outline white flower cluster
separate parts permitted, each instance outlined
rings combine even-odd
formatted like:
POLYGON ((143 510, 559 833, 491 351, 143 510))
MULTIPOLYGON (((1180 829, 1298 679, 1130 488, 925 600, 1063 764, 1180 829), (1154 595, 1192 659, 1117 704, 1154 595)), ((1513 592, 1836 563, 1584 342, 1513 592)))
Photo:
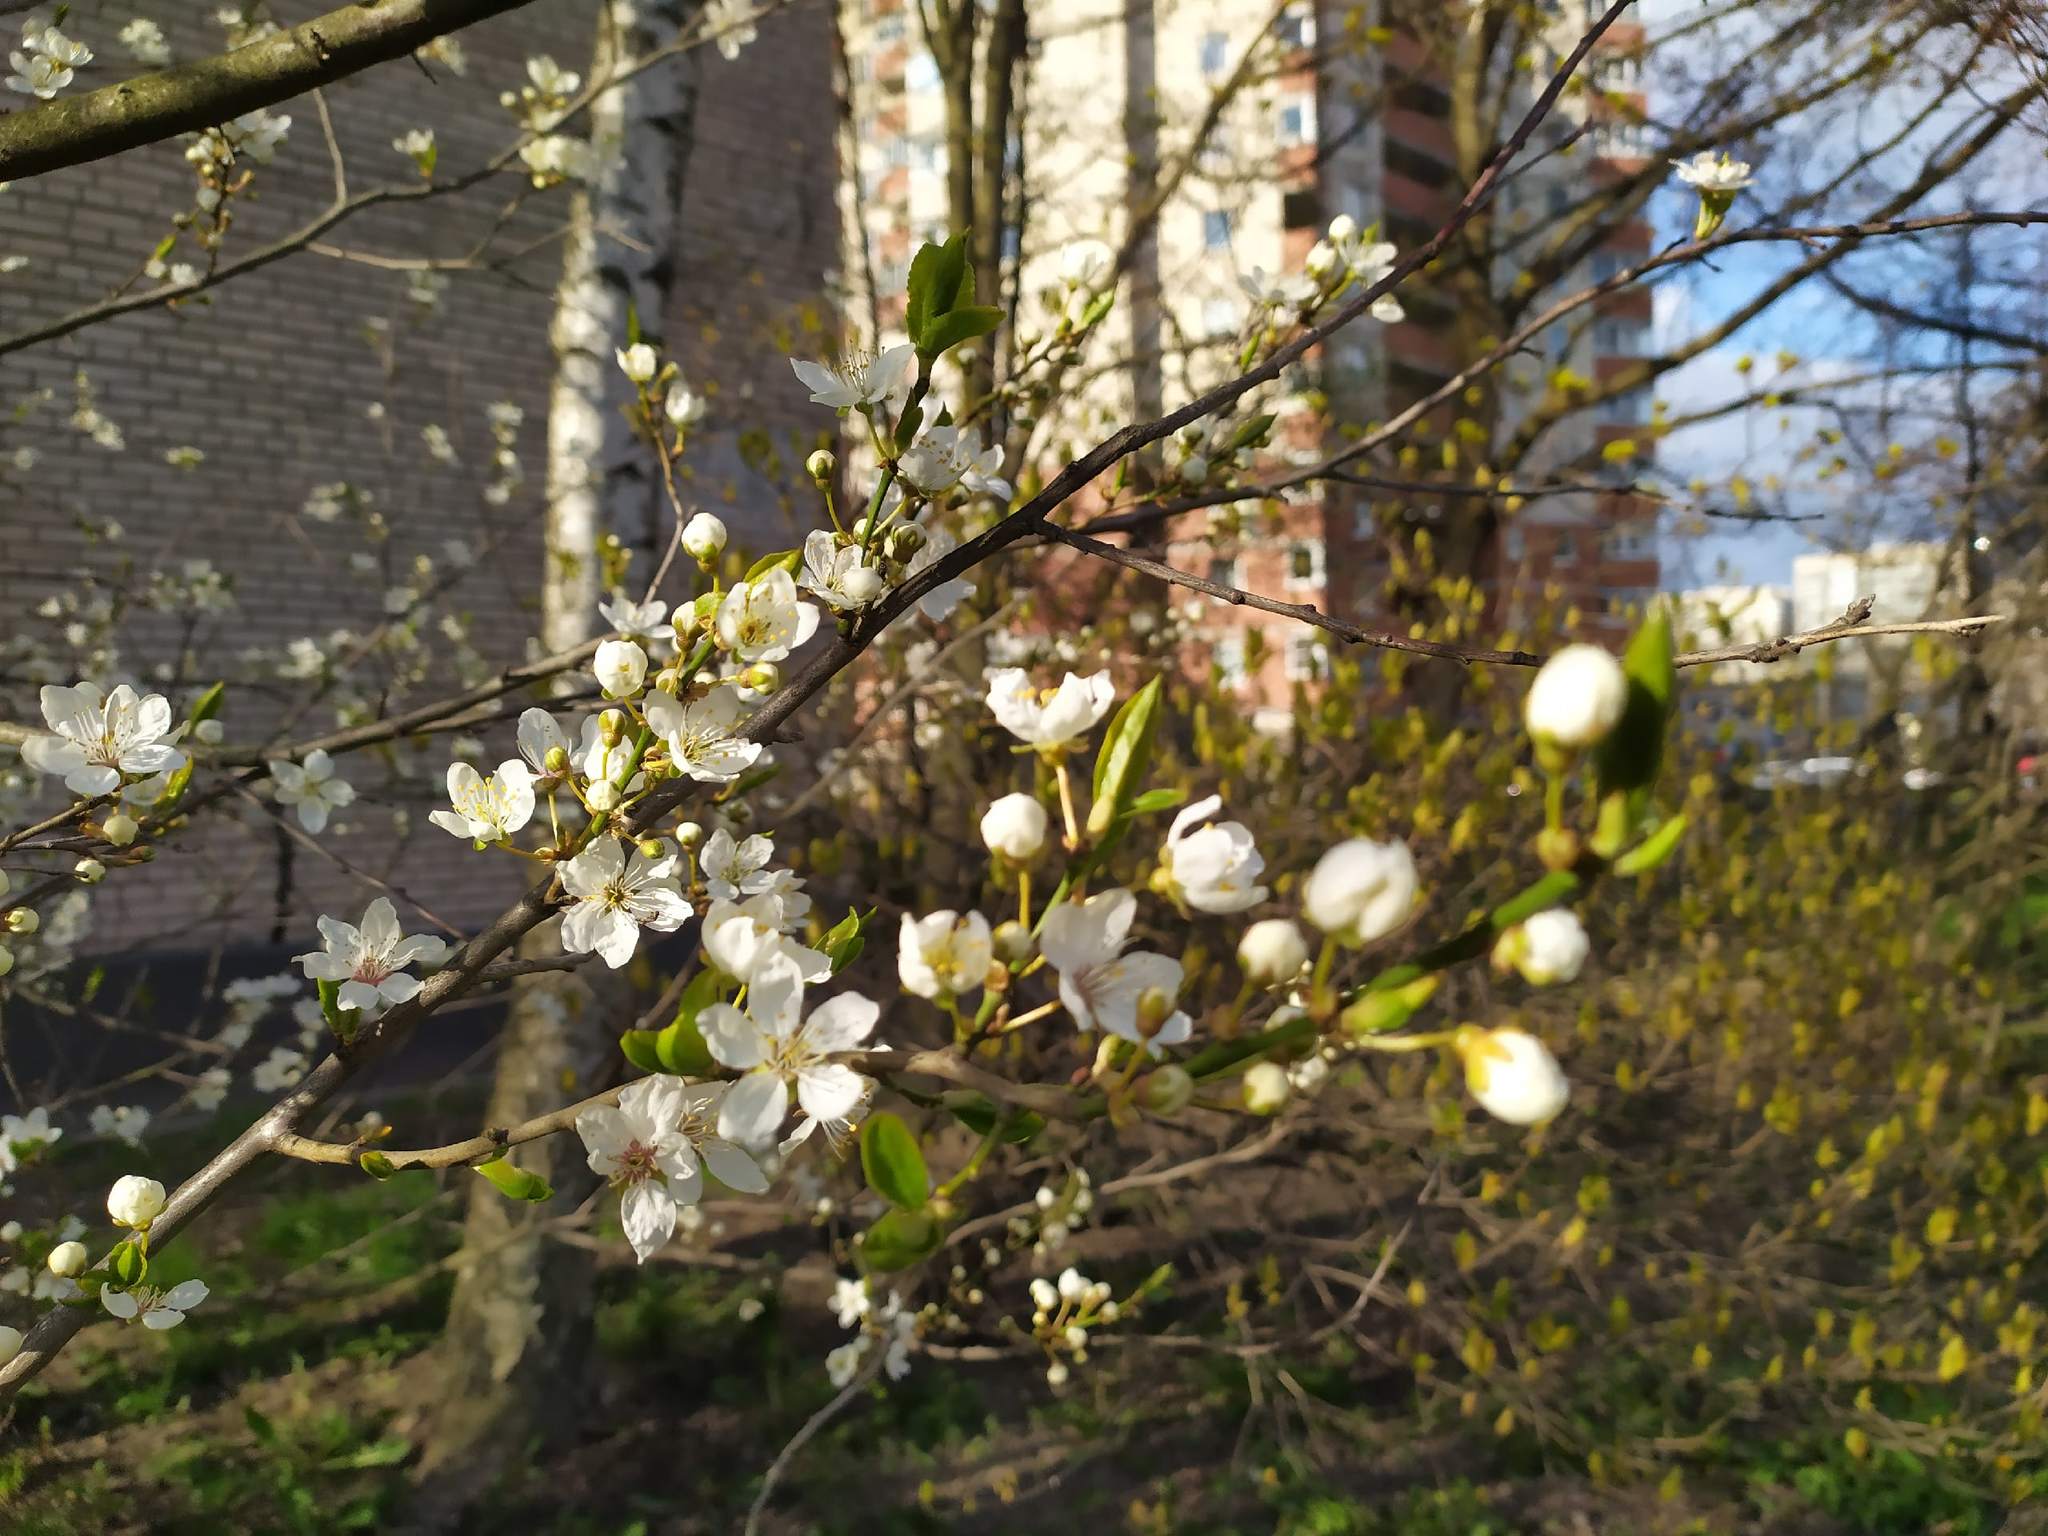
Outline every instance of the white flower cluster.
POLYGON ((1031 1281, 1032 1331, 1048 1354, 1046 1380, 1054 1387, 1064 1386, 1070 1377, 1070 1365, 1083 1365, 1088 1359, 1089 1329, 1117 1322, 1122 1312, 1107 1282, 1092 1281, 1070 1266, 1054 1281, 1038 1278, 1031 1281))
POLYGON ((828 1376, 834 1388, 843 1388, 854 1379, 869 1352, 878 1347, 883 1351, 882 1370, 890 1380, 899 1380, 909 1374, 911 1346, 917 1335, 917 1315, 905 1308, 898 1293, 892 1291, 878 1304, 874 1302, 865 1281, 841 1277, 836 1283, 831 1303, 841 1327, 861 1329, 857 1335, 828 1353, 826 1364, 828 1376))
POLYGON ((37 10, 25 17, 19 48, 8 54, 12 72, 5 81, 10 90, 47 100, 54 97, 73 82, 75 70, 90 62, 94 56, 89 46, 65 36, 58 26, 50 21, 47 11, 37 10))

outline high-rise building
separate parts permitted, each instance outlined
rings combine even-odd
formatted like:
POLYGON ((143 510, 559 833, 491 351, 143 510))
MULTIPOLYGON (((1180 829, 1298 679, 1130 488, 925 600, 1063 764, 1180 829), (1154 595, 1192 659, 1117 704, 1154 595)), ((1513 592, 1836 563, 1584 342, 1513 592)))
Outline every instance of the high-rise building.
MULTIPOLYGON (((1173 406, 1235 373, 1251 302, 1242 277, 1297 272, 1334 217, 1346 215, 1406 252, 1428 240, 1451 215, 1464 189, 1454 148, 1451 95, 1420 38, 1370 27, 1307 0, 1276 10, 1267 0, 1034 0, 1010 167, 1023 226, 1010 251, 1025 324, 1063 249, 1073 239, 1132 240, 1121 298, 1096 342, 1097 362, 1069 407, 1089 434, 1173 406)), ((906 265, 918 243, 945 234, 949 218, 946 84, 903 0, 851 0, 844 18, 851 146, 842 196, 858 325, 898 323, 906 265)), ((1471 553, 1503 620, 1519 612, 1519 595, 1555 584, 1601 636, 1604 616, 1646 598, 1659 583, 1653 506, 1628 489, 1641 466, 1602 457, 1647 418, 1643 397, 1632 394, 1585 411, 1545 434, 1531 462, 1591 488, 1534 499, 1471 553)), ((1183 519, 1173 559, 1231 584, 1369 624, 1381 615, 1389 525, 1441 516, 1431 496, 1325 485, 1247 513, 1218 537, 1201 517, 1183 519)), ((1330 423, 1378 421, 1438 388, 1474 350, 1454 300, 1422 273, 1401 286, 1402 322, 1356 322, 1309 359, 1280 401, 1268 469, 1315 461, 1343 441, 1330 423)), ((1493 211, 1502 228, 1529 228, 1581 198, 1589 180, 1640 165, 1648 147, 1640 123, 1640 28, 1613 28, 1592 65, 1593 89, 1570 96, 1493 211)), ((1217 666, 1269 701, 1324 669, 1323 641, 1293 621, 1218 603, 1205 617, 1217 666)), ((1526 388, 1539 395, 1557 369, 1604 382, 1648 349, 1649 295, 1630 290, 1556 327, 1526 388)), ((1609 275, 1650 248, 1650 227, 1636 220, 1551 285, 1561 293, 1609 275)), ((1554 37, 1562 54, 1585 19, 1560 13, 1554 37)), ((1511 399, 1495 413, 1504 435, 1524 418, 1511 399)), ((1515 281, 1511 254, 1492 280, 1515 281)))

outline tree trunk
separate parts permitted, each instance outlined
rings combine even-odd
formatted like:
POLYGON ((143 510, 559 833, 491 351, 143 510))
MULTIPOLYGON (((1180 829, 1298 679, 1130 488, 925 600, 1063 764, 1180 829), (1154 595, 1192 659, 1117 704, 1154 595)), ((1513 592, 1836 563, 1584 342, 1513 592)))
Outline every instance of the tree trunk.
MULTIPOLYGON (((550 401, 540 641, 549 652, 580 643, 596 631, 606 536, 615 536, 649 569, 667 537, 658 472, 634 439, 623 411, 630 391, 613 353, 626 342, 632 315, 643 338, 658 344, 674 274, 681 189, 697 89, 696 56, 684 55, 644 71, 595 101, 589 121, 601 171, 575 197, 551 334, 556 367, 550 401)), ((508 1201, 480 1177, 471 1183, 455 1288, 437 1362, 440 1400, 421 1463, 423 1494, 416 1518, 441 1519, 470 1502, 532 1444, 569 1428, 577 1420, 591 1325, 591 1274, 588 1253, 548 1241, 548 1227, 596 1189, 574 1136, 549 1138, 519 1150, 518 1162, 549 1179, 557 1194, 541 1206, 508 1201)), ((613 1067, 626 992, 607 972, 522 977, 502 1041, 485 1123, 507 1125, 557 1106, 613 1067)), ((600 15, 592 79, 673 39, 702 0, 611 0, 600 15)), ((527 953, 555 952, 551 930, 530 940, 527 953)))

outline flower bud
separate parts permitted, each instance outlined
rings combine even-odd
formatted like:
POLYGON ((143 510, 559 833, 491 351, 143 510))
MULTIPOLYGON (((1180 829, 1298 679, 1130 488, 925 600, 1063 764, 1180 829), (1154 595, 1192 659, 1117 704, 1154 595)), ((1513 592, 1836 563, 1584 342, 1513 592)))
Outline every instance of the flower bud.
POLYGON ((124 1175, 113 1184, 107 1199, 107 1207, 110 1217, 116 1225, 136 1229, 146 1228, 164 1208, 167 1198, 164 1186, 156 1180, 139 1175, 124 1175))
POLYGON ((620 804, 621 794, 619 788, 610 781, 600 779, 591 783, 586 792, 586 801, 591 811, 600 813, 611 812, 620 804))
POLYGON ((1487 1030, 1465 1025, 1453 1034, 1452 1045, 1464 1062, 1468 1089, 1484 1110, 1509 1124, 1533 1125, 1548 1121, 1564 1108, 1569 1098, 1569 1084, 1554 1057, 1537 1037, 1513 1028, 1487 1030))
POLYGON ((1348 215, 1339 215, 1328 225, 1328 237, 1332 242, 1341 243, 1354 239, 1359 233, 1359 227, 1356 220, 1348 215))
POLYGON ((1517 970, 1530 985, 1543 986, 1570 982, 1577 978, 1590 952, 1590 942, 1580 918, 1569 909, 1559 908, 1541 912, 1503 933, 1493 949, 1492 962, 1497 971, 1517 970))
POLYGON ((608 709, 601 712, 598 718, 599 740, 607 747, 616 747, 623 738, 626 718, 622 712, 614 709, 608 709))
POLYGON ((671 383, 664 400, 664 414, 671 425, 680 431, 696 423, 705 413, 705 400, 679 378, 671 383))
POLYGON ((848 570, 840 582, 840 589, 855 605, 865 605, 880 597, 887 590, 887 583, 879 571, 868 565, 860 565, 848 570))
POLYGON ((682 548, 701 566, 708 566, 724 549, 728 536, 725 524, 716 516, 707 512, 697 512, 685 524, 680 537, 682 548))
POLYGON ((102 834, 107 842, 117 847, 126 847, 134 842, 139 833, 139 827, 136 821, 123 810, 117 810, 102 821, 102 834))
POLYGON ((1148 1040, 1158 1033, 1174 1010, 1175 995, 1163 988, 1153 986, 1140 993, 1135 1010, 1135 1026, 1140 1037, 1148 1040))
POLYGON ((702 825, 694 821, 682 821, 674 828, 674 835, 679 845, 685 849, 693 849, 701 843, 704 833, 702 825))
POLYGON ((1050 1312, 1057 1306, 1059 1298, 1058 1291, 1052 1282, 1042 1277, 1037 1277, 1031 1281, 1029 1289, 1034 1306, 1041 1311, 1050 1312))
POLYGON ((856 520, 850 530, 850 535, 855 542, 865 544, 869 538, 872 527, 871 520, 865 516, 856 520))
POLYGON ((40 928, 40 920, 38 914, 30 908, 18 907, 7 912, 5 922, 7 929, 15 934, 26 935, 35 933, 40 928))
POLYGON ((4 977, 13 969, 15 961, 12 952, 4 944, 0 944, 0 977, 4 977))
POLYGON ((1009 966, 1018 966, 1029 958, 1035 947, 1031 932, 1023 923, 1014 919, 998 924, 991 934, 992 950, 996 957, 1009 966))
POLYGON ((658 358, 653 348, 645 343, 636 343, 626 348, 617 350, 616 355, 618 364, 628 379, 635 384, 645 384, 653 379, 658 369, 658 358))
POLYGON ((1033 858, 1042 848, 1048 828, 1048 815, 1044 807, 1034 796, 1013 792, 996 800, 980 819, 980 833, 985 844, 994 854, 1020 864, 1033 858))
POLYGON ((80 881, 87 884, 96 883, 103 879, 106 872, 104 864, 100 861, 89 856, 80 858, 74 866, 73 875, 80 881))
POLYGON ((887 553, 890 559, 900 562, 907 562, 925 546, 927 539, 924 529, 914 524, 903 524, 891 530, 886 541, 887 553))
POLYGON ((756 662, 740 673, 739 680, 742 686, 757 693, 769 693, 779 687, 781 682, 780 670, 775 664, 767 662, 756 662))
POLYGON ((1170 1117, 1186 1108, 1192 1099, 1195 1086, 1192 1076, 1181 1066, 1168 1064, 1146 1075, 1138 1085, 1139 1100, 1149 1112, 1170 1117))
POLYGON ((607 640, 598 647, 593 665, 595 675, 608 698, 626 698, 638 693, 645 679, 648 665, 647 655, 637 643, 627 640, 607 640))
POLYGON ((1275 918, 1255 922, 1246 930, 1239 943, 1237 955, 1247 980, 1257 987, 1272 987, 1293 981, 1307 964, 1309 956, 1306 940, 1295 923, 1287 919, 1275 918))
POLYGON ((0 1366, 4 1366, 18 1354, 24 1343, 24 1336, 21 1331, 11 1326, 0 1325, 0 1366))
POLYGON ((210 718, 196 724, 193 728, 192 735, 199 742, 206 745, 217 745, 222 741, 224 734, 222 723, 217 719, 210 718))
POLYGON ((89 1259, 88 1251, 80 1241, 69 1240, 56 1245, 50 1252, 46 1260, 49 1271, 60 1278, 74 1278, 86 1269, 89 1259))
POLYGON ((1327 240, 1319 240, 1311 247, 1304 264, 1307 273, 1320 281, 1325 281, 1336 273, 1340 265, 1340 257, 1335 248, 1327 240))
POLYGON ((836 457, 830 450, 821 448, 813 451, 805 460, 806 471, 814 481, 822 484, 830 479, 836 471, 837 464, 836 457))
POLYGON ((565 747, 558 745, 548 748, 543 760, 544 766, 549 773, 556 774, 566 773, 570 764, 569 754, 565 747))
POLYGON ((1598 743, 1618 724, 1627 702, 1628 682, 1619 660, 1598 646, 1580 643, 1567 646, 1545 662, 1526 696, 1524 714, 1528 730, 1535 739, 1567 749, 1581 749, 1598 743))
POLYGON ((1275 1063, 1263 1060, 1250 1067, 1243 1076, 1241 1089, 1244 1106, 1251 1113, 1263 1115, 1274 1114, 1285 1104, 1291 1092, 1291 1085, 1286 1071, 1275 1063))
POLYGON ((1400 928, 1411 915, 1417 898, 1417 874, 1410 851, 1400 842, 1380 843, 1360 837, 1336 845, 1321 857, 1302 889, 1303 914, 1311 924, 1349 944, 1360 945, 1380 939, 1400 928))
POLYGON ((659 837, 648 837, 638 842, 637 849, 641 856, 651 861, 661 859, 667 851, 666 843, 659 837))

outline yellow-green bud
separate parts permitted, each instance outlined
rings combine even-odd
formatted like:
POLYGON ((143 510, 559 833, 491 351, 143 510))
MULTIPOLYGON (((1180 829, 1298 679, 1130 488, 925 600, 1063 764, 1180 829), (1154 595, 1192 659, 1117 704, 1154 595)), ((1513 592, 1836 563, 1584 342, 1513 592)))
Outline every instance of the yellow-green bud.
POLYGON ((887 553, 892 560, 907 562, 923 548, 927 541, 924 529, 912 524, 905 524, 892 529, 887 538, 887 553))
POLYGON ((665 843, 660 837, 647 837, 638 843, 638 852, 649 861, 661 859, 668 851, 665 843))
POLYGON ((1162 1115, 1173 1115, 1186 1108, 1192 1099, 1195 1086, 1192 1076, 1181 1066, 1168 1064, 1146 1075, 1140 1082, 1138 1091, 1140 1102, 1151 1112, 1162 1115))
POLYGON ((40 926, 39 916, 31 908, 17 907, 6 913, 6 927, 13 933, 24 935, 36 933, 40 926))
POLYGON ((704 833, 702 826, 694 821, 682 821, 674 828, 674 836, 679 845, 685 849, 693 849, 701 843, 704 833))
POLYGON ((835 455, 831 451, 821 448, 812 452, 805 460, 806 471, 814 481, 821 484, 829 480, 836 471, 837 463, 835 455))
POLYGON ((106 840, 115 846, 126 847, 134 842, 139 833, 138 823, 123 810, 117 810, 102 821, 102 833, 106 840))
POLYGON ((775 664, 767 662, 756 662, 740 673, 740 681, 744 687, 757 692, 771 692, 780 686, 781 680, 780 670, 775 664))
POLYGON ((570 757, 566 748, 558 745, 549 748, 543 757, 544 765, 548 772, 558 774, 566 772, 570 765, 570 757))
POLYGON ((1145 990, 1138 998, 1135 1013, 1136 1028, 1141 1037, 1149 1040, 1163 1027, 1174 1008, 1175 997, 1163 988, 1153 987, 1145 990))
POLYGON ((1015 919, 998 924, 991 936, 993 951, 999 959, 1012 966, 1020 965, 1030 957, 1035 946, 1029 928, 1015 919))
POLYGON ((623 738, 627 718, 620 711, 607 709, 598 716, 599 735, 601 742, 607 747, 617 746, 623 738))
POLYGON ((1291 1093, 1291 1085, 1285 1070, 1273 1062, 1261 1061, 1249 1068, 1243 1076, 1241 1090, 1245 1108, 1253 1114, 1269 1115, 1276 1113, 1286 1102, 1291 1093))
POLYGON ((73 875, 83 883, 91 884, 100 881, 105 875, 105 865, 98 860, 90 857, 82 857, 74 866, 73 875))

